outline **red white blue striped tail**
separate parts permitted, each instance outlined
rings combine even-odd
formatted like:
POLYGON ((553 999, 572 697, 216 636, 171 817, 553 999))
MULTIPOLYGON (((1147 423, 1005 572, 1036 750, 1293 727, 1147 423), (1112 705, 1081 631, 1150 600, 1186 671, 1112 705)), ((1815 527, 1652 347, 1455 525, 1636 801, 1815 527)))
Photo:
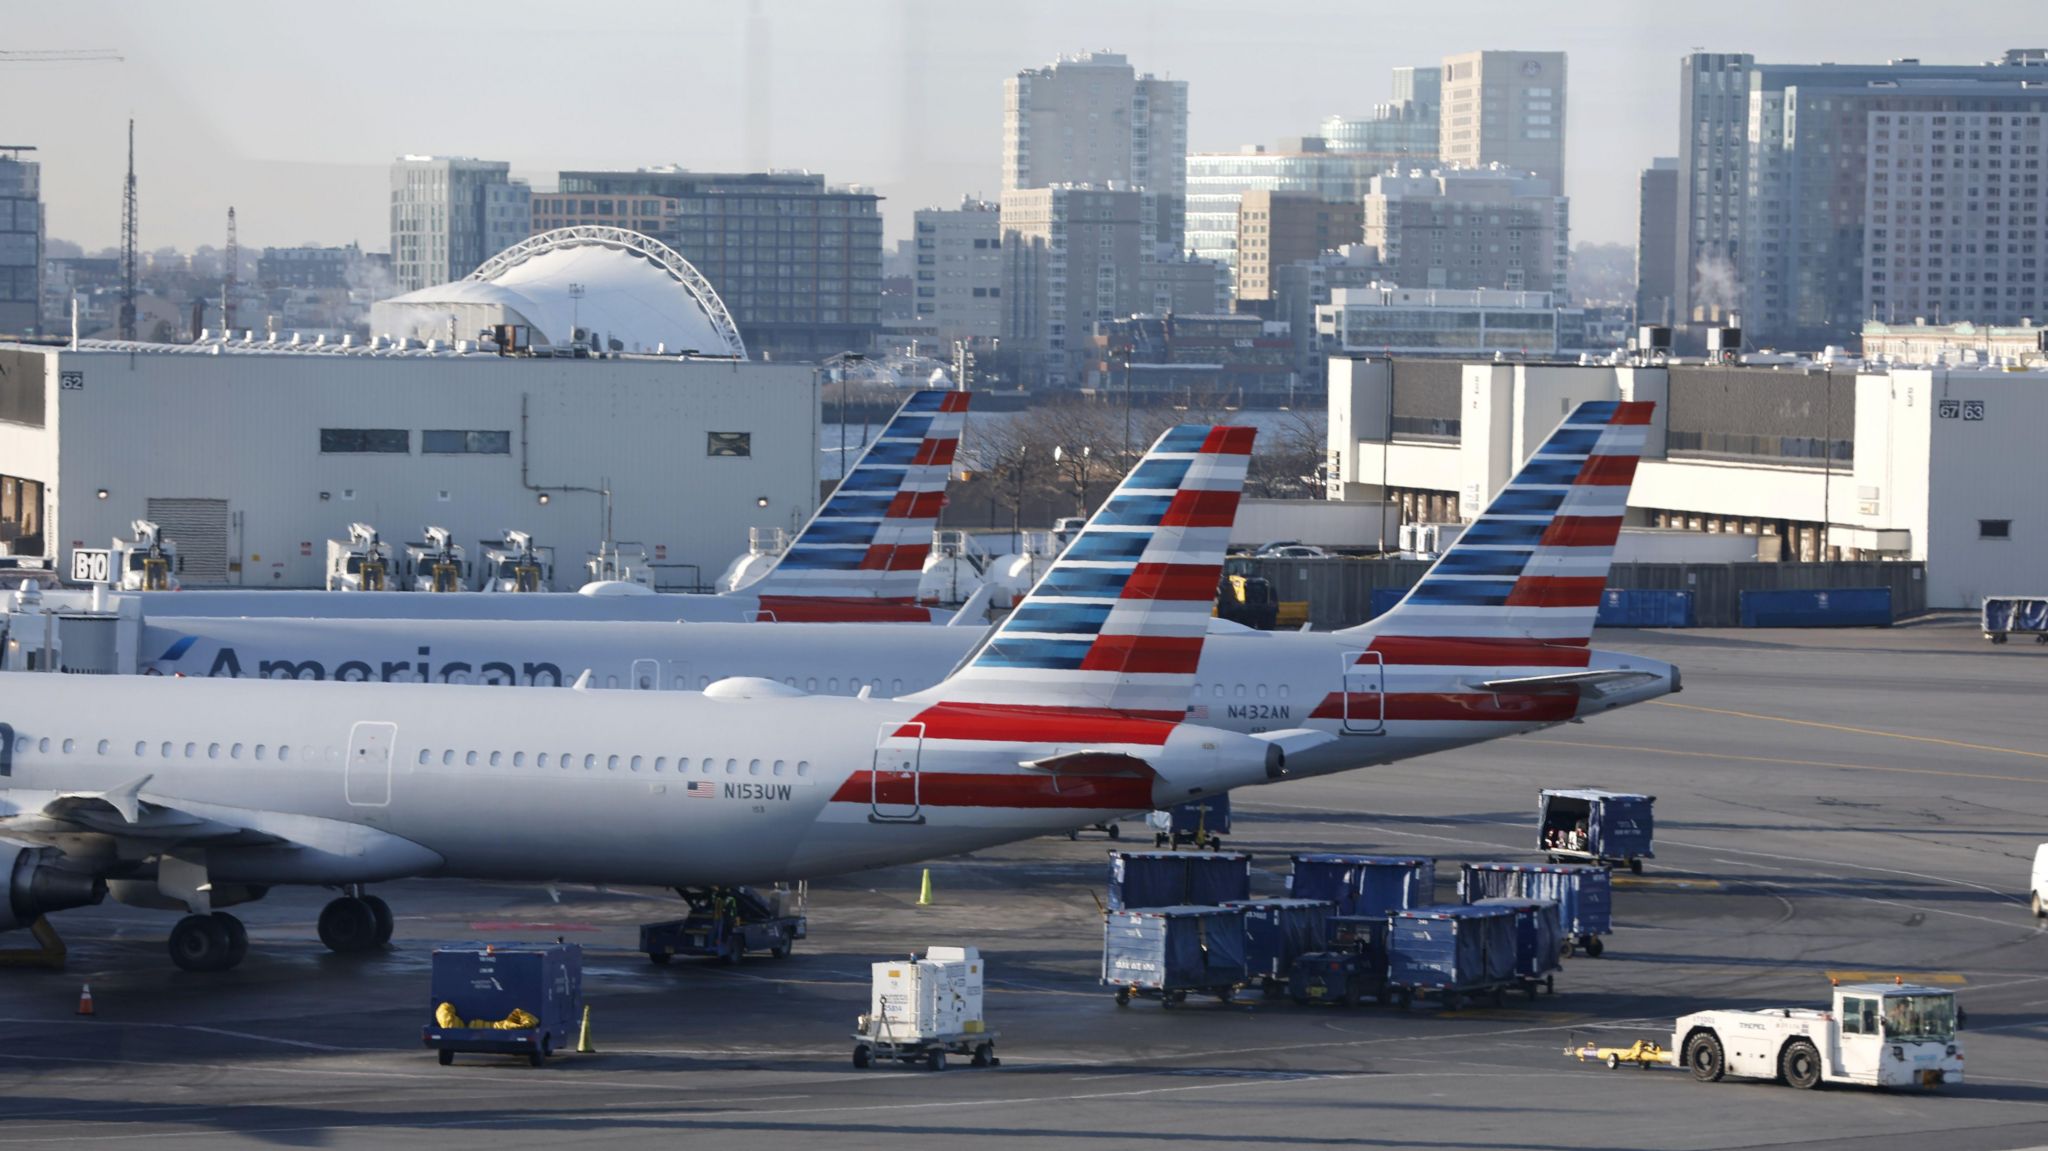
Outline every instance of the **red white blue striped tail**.
POLYGON ((987 706, 1012 718, 1027 712, 1057 723, 1077 723, 1073 741, 1117 741, 1115 729, 1134 719, 1179 721, 1185 715, 1255 434, 1251 427, 1186 425, 1165 432, 1020 604, 948 680, 914 697, 946 708, 987 706))
POLYGON ((1589 642, 1654 403, 1604 401, 1579 404, 1397 607, 1348 633, 1385 637, 1531 639, 1566 645, 1589 642))
POLYGON ((802 606, 788 601, 820 598, 870 600, 903 605, 914 604, 969 405, 969 392, 923 389, 908 398, 767 575, 747 591, 760 596, 764 613, 781 604, 777 618, 799 618, 802 606))

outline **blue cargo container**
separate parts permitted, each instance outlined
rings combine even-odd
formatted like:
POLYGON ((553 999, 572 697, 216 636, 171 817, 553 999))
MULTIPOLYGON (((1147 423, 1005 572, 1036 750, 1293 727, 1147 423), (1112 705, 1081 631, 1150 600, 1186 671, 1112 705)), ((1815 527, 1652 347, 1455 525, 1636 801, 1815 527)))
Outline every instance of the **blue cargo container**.
POLYGON ((1264 991, 1271 993, 1288 978, 1296 958, 1303 954, 1321 950, 1326 946, 1327 922, 1335 906, 1327 901, 1292 898, 1232 900, 1228 905, 1243 910, 1245 917, 1247 965, 1252 977, 1260 980, 1264 991))
POLYGON ((1149 852, 1111 852, 1107 904, 1112 909, 1188 906, 1214 906, 1250 898, 1250 855, 1243 853, 1153 851, 1149 852))
POLYGON ((1168 1008, 1184 1001, 1189 993, 1209 994, 1229 1003, 1237 986, 1248 978, 1244 912, 1235 907, 1184 906, 1113 911, 1105 919, 1102 983, 1116 988, 1116 1002, 1123 1007, 1134 997, 1157 998, 1168 1008))
POLYGON ((1818 590, 1744 590, 1739 595, 1740 625, 1744 627, 1889 627, 1893 620, 1891 588, 1874 588, 1841 588, 1818 590))
POLYGON ((1442 905, 1392 912, 1388 940, 1388 984, 1403 1007, 1423 995, 1435 995, 1448 1011, 1467 998, 1486 994, 1498 1004, 1508 987, 1516 983, 1517 948, 1514 907, 1442 905))
POLYGON ((1177 805, 1165 811, 1154 811, 1148 821, 1155 831, 1155 848, 1188 844, 1213 850, 1220 848, 1223 836, 1231 831, 1231 813, 1229 796, 1227 792, 1177 805))
POLYGON ((1384 917, 1388 912, 1434 903, 1435 861, 1425 857, 1341 854, 1305 854, 1292 857, 1293 871, 1288 881, 1290 894, 1296 898, 1326 900, 1335 904, 1339 915, 1384 917))
POLYGON ((1516 974, 1521 985, 1531 999, 1535 998, 1539 986, 1547 993, 1554 993, 1554 973, 1560 969, 1563 944, 1561 921, 1557 902, 1513 897, 1479 899, 1474 906, 1507 906, 1515 912, 1516 945, 1516 974))
POLYGON ((1595 622, 1597 626, 1643 628, 1680 628, 1697 626, 1693 594, 1685 591, 1674 591, 1608 588, 1602 593, 1595 622))
POLYGON ((533 1027, 510 1029, 441 1026, 438 1019, 422 1028, 423 1045, 438 1050, 441 1065, 449 1065, 456 1051, 522 1055, 537 1067, 551 1054, 571 1049, 582 1008, 581 950, 579 945, 551 944, 435 949, 431 959, 429 1017, 435 1017, 441 1004, 449 1004, 464 1022, 507 1020, 517 1010, 536 1017, 533 1027))
POLYGON ((1984 598, 1981 609, 1981 623, 1984 636, 1994 643, 2005 643, 2012 634, 2032 634, 2037 643, 2048 643, 2048 597, 2002 596, 1984 598))
POLYGON ((1505 897, 1555 901, 1558 906, 1563 940, 1559 945, 1560 955, 1568 954, 1573 944, 1584 949, 1589 956, 1598 957, 1605 949, 1600 937, 1611 932, 1611 874, 1606 868, 1588 865, 1483 862, 1464 864, 1459 884, 1460 897, 1467 903, 1505 897))
POLYGON ((1583 788, 1579 789, 1545 789, 1539 793, 1539 839, 1537 847, 1554 861, 1583 860, 1606 864, 1623 864, 1639 875, 1644 859, 1653 858, 1654 796, 1583 788))

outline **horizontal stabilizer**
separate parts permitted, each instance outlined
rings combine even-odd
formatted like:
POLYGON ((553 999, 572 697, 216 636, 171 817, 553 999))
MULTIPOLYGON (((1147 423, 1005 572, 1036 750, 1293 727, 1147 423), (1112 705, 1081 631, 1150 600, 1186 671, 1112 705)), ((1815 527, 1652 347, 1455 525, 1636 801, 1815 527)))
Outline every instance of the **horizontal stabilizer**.
POLYGON ((1650 670, 1589 670, 1543 675, 1506 678, 1483 681, 1475 685, 1484 690, 1497 692, 1544 693, 1599 696, 1609 689, 1657 680, 1659 676, 1650 670))

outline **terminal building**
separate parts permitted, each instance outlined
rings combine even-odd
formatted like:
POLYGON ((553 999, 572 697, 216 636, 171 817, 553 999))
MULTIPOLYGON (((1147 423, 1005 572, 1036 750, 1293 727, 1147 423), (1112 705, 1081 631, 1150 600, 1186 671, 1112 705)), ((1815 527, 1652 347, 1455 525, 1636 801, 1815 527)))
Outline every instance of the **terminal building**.
POLYGON ((1472 519, 1576 402, 1618 399, 1656 401, 1657 409, 1630 497, 1629 525, 1756 537, 1756 558, 1764 561, 1923 560, 1928 607, 1974 609, 1986 595, 2036 594, 2048 568, 2048 514, 2035 495, 2044 476, 2031 431, 2048 417, 2048 372, 1934 367, 1871 370, 1690 364, 1600 365, 1438 361, 1331 357, 1328 494, 1335 499, 1394 502, 1406 521, 1457 522, 1472 519))

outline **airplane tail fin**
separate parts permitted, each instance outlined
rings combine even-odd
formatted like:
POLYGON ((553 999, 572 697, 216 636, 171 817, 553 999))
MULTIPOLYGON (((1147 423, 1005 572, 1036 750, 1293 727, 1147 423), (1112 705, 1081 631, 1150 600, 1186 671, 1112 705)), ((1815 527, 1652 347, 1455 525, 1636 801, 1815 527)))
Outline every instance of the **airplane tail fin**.
POLYGON ((1380 617, 1339 634, 1479 641, 1493 639, 1584 646, 1590 639, 1654 403, 1601 401, 1579 404, 1404 599, 1380 617))
POLYGON ((913 605, 969 406, 970 392, 923 389, 911 394, 766 576, 746 591, 761 597, 763 613, 789 619, 801 615, 801 604, 788 602, 815 599, 857 600, 913 605))
POLYGON ((913 698, 959 709, 988 704, 1011 720, 1021 711, 1056 716, 1180 721, 1185 717, 1254 438, 1253 427, 1184 425, 1165 432, 1012 613, 947 680, 913 698))

